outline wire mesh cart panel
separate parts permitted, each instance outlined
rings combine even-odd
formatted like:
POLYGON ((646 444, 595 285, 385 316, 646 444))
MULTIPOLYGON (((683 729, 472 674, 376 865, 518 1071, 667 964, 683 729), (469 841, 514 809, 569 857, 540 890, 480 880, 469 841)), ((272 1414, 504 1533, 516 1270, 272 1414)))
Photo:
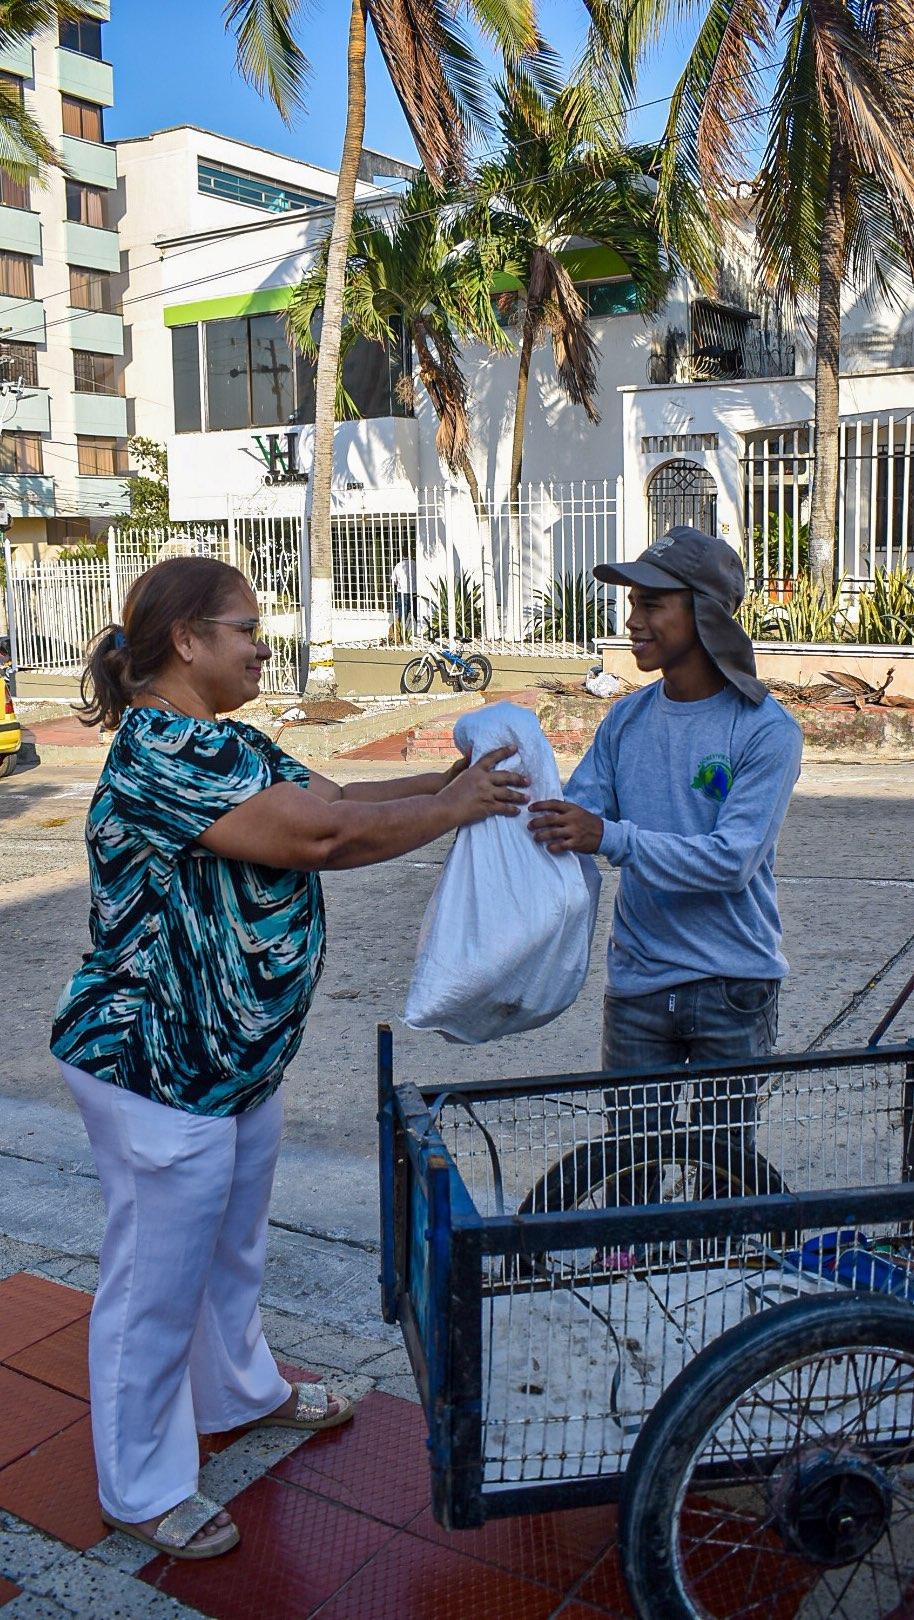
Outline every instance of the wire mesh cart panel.
POLYGON ((476 1525, 490 1517, 625 1498, 626 1571, 640 1615, 891 1614, 914 1578, 914 1046, 786 1056, 727 1068, 618 1080, 599 1073, 450 1085, 394 1087, 392 1035, 379 1030, 383 1306, 386 1320, 401 1323, 428 1422, 435 1513, 450 1529, 476 1525), (903 1554, 896 1542, 910 1511, 903 1554))

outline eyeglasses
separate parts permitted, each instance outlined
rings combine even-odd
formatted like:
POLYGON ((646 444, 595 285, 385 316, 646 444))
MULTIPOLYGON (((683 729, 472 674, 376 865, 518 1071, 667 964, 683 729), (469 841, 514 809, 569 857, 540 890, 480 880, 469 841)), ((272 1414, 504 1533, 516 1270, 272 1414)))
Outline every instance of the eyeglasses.
POLYGON ((238 628, 248 635, 253 645, 257 646, 264 640, 260 619, 224 619, 203 615, 203 621, 238 628))

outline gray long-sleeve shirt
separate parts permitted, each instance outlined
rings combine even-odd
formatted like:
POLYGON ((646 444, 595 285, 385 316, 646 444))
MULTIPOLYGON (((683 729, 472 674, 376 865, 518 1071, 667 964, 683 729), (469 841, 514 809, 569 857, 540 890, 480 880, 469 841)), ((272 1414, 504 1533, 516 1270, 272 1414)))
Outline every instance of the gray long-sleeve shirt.
POLYGON ((773 869, 777 838, 800 767, 802 735, 794 719, 770 696, 756 707, 730 684, 710 698, 688 704, 666 697, 661 680, 617 702, 599 727, 592 746, 567 785, 564 795, 605 820, 601 851, 621 871, 608 954, 608 987, 614 995, 630 998, 704 977, 783 978, 789 969, 780 948, 781 930, 773 869))

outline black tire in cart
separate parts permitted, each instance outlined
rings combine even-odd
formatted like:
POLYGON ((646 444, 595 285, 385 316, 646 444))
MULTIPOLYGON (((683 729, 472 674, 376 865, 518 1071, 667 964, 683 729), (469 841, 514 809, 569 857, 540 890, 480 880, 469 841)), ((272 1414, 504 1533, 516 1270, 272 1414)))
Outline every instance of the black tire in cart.
MULTIPOLYGON (((736 1137, 720 1133, 712 1141, 695 1128, 644 1137, 606 1137, 581 1142, 548 1170, 517 1206, 519 1214, 630 1207, 634 1205, 776 1195, 787 1191, 774 1168, 751 1148, 746 1150, 736 1137)), ((709 1260, 722 1245, 707 1239, 692 1245, 678 1245, 684 1253, 689 1247, 709 1260)), ((521 1274, 541 1269, 549 1257, 533 1254, 527 1263, 520 1262, 521 1274)))
POLYGON ((421 694, 428 691, 432 683, 434 671, 431 661, 421 656, 412 660, 407 664, 402 672, 400 680, 400 687, 402 692, 408 694, 421 694))
POLYGON ((473 654, 466 657, 463 661, 463 668, 458 670, 458 683, 460 688, 465 691, 484 691, 488 686, 492 677, 492 666, 488 659, 480 654, 473 654))
POLYGON ((646 1421, 628 1463, 620 1519, 620 1539, 624 1572, 639 1620, 825 1620, 886 1620, 910 1614, 914 1583, 914 1309, 910 1303, 871 1293, 842 1291, 840 1295, 801 1299, 744 1321, 712 1342, 668 1386, 646 1421))

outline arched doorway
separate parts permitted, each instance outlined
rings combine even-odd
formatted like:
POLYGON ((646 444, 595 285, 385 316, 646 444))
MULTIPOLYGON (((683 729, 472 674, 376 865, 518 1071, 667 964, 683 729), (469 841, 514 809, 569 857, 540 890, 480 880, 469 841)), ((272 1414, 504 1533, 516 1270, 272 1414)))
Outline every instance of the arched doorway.
POLYGON ((694 462, 682 460, 665 463, 653 473, 647 488, 649 542, 653 543, 675 525, 687 525, 714 535, 717 529, 717 490, 715 481, 706 468, 694 462))

